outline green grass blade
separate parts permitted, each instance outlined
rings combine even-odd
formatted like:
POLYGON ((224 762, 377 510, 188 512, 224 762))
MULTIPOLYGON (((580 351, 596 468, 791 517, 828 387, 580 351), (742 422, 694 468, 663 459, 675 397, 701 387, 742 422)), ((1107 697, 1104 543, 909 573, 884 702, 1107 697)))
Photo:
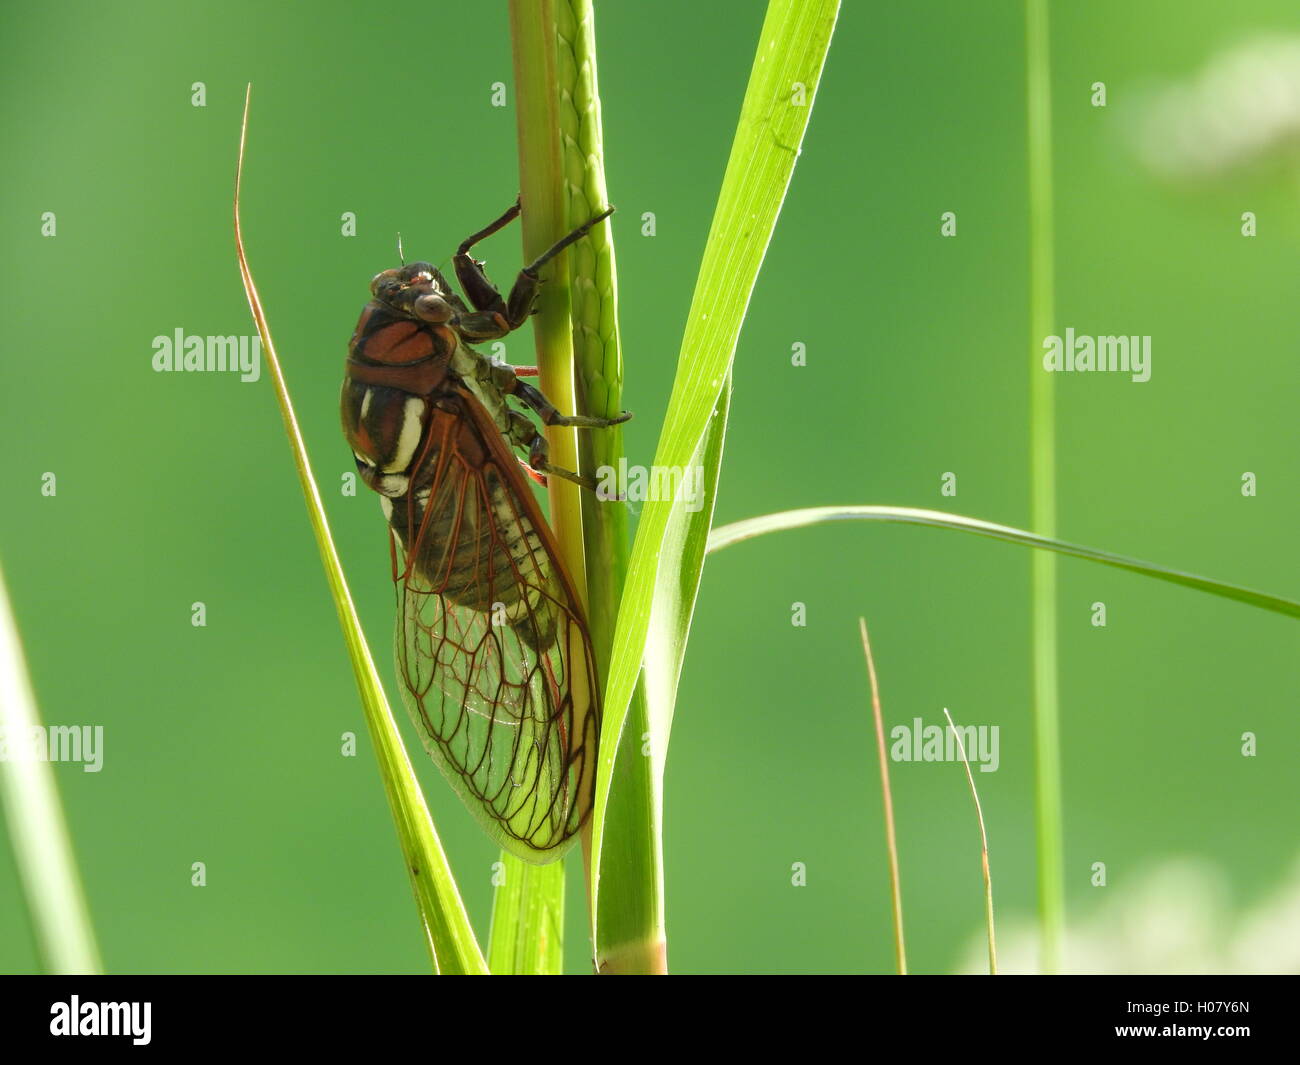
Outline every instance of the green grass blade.
MULTIPOLYGON (((838 12, 838 0, 770 0, 687 321, 675 382, 655 456, 655 466, 682 470, 700 461, 714 443, 706 439, 730 382, 729 373, 745 312, 800 150, 838 12)), ((602 890, 602 880, 614 885, 613 868, 600 860, 608 834, 638 831, 637 841, 610 839, 610 848, 639 847, 642 867, 652 867, 657 885, 663 881, 658 855, 659 794, 681 643, 689 622, 703 554, 703 534, 672 501, 650 500, 641 514, 619 611, 608 673, 593 831, 592 894, 597 904, 597 951, 619 957, 625 944, 652 948, 662 928, 651 908, 613 910, 616 900, 602 890), (623 734, 651 635, 664 643, 650 653, 646 668, 647 730, 651 733, 649 791, 645 805, 610 824, 611 786, 620 749, 642 744, 640 735, 623 734)))
POLYGON ((435 971, 451 974, 486 974, 487 968, 390 709, 354 607, 331 534, 257 288, 247 262, 240 223, 239 202, 251 85, 246 99, 237 170, 234 210, 236 246, 242 280, 261 339, 327 580, 336 607, 390 808, 435 971))
POLYGON ((689 629, 700 582, 716 498, 724 440, 728 423, 732 386, 731 372, 729 368, 699 453, 692 464, 702 472, 702 506, 693 510, 680 500, 673 503, 663 543, 664 554, 681 565, 660 565, 655 586, 653 617, 657 622, 648 635, 643 660, 652 724, 663 732, 653 738, 666 747, 689 629))
POLYGON ((1012 527, 954 514, 924 509, 884 506, 830 506, 794 510, 759 516, 719 527, 710 534, 708 549, 713 552, 763 534, 843 520, 888 522, 948 529, 1024 545, 1096 562, 1233 600, 1262 609, 1300 619, 1300 602, 1121 555, 1070 543, 1012 527))
POLYGON ((501 879, 495 890, 493 914, 489 939, 488 964, 493 975, 558 975, 562 972, 564 907, 564 865, 562 861, 540 866, 524 862, 504 850, 501 854, 501 879))
POLYGON ((604 888, 598 897, 597 970, 608 975, 667 972, 662 851, 662 788, 667 745, 683 658, 699 585, 716 496, 731 396, 731 375, 728 371, 696 463, 704 475, 698 509, 688 509, 685 500, 674 501, 665 532, 662 556, 676 564, 659 566, 653 590, 652 623, 644 648, 644 666, 632 695, 612 778, 617 782, 606 808, 600 866, 604 888))
MULTIPOLYGON (((1030 250, 1029 265, 1030 342, 1029 346, 1030 494, 1030 526, 1039 534, 1052 538, 1056 531, 1055 381, 1041 366, 1042 339, 1054 332, 1054 245, 1051 130, 1050 45, 1047 0, 1026 0, 1027 134, 1030 250)), ((1032 667, 1040 946, 1040 969, 1047 974, 1058 970, 1065 923, 1063 813, 1059 730, 1060 702, 1058 663, 1058 588, 1056 556, 1049 552, 1035 552, 1031 560, 1032 667)))
POLYGON ((3 575, 0 571, 0 740, 8 749, 0 762, 0 795, 18 871, 34 930, 43 967, 48 974, 89 975, 101 972, 100 957, 49 761, 18 756, 15 748, 42 726, 3 575))

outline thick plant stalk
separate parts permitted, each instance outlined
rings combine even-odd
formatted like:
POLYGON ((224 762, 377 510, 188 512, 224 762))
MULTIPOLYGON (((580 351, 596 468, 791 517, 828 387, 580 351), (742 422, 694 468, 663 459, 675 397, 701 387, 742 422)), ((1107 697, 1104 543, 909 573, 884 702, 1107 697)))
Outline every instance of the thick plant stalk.
MULTIPOLYGON (((564 193, 563 162, 557 114, 554 0, 512 0, 510 7, 520 165, 521 223, 524 258, 530 262, 569 231, 564 193)), ((573 413, 576 404, 572 374, 573 350, 568 263, 573 254, 572 249, 561 254, 547 272, 538 311, 532 318, 541 389, 562 412, 573 413)), ((581 511, 578 487, 560 477, 549 478, 550 522, 565 563, 581 598, 586 599, 586 576, 582 550, 581 511)), ((576 430, 552 427, 546 431, 552 460, 558 467, 577 468, 576 430)))
POLYGON ((525 862, 503 850, 499 872, 502 878, 496 887, 487 961, 493 975, 558 975, 562 972, 564 911, 563 906, 564 869, 563 860, 547 865, 535 865, 525 862))
MULTIPOLYGON (((599 213, 604 204, 570 222, 566 158, 561 134, 557 10, 566 6, 561 0, 510 0, 510 21, 515 82, 524 257, 530 261, 577 225, 599 213)), ((587 238, 561 255, 549 270, 538 314, 533 319, 541 389, 564 413, 584 413, 575 387, 574 360, 573 289, 587 292, 594 283, 594 271, 584 271, 593 244, 606 238, 609 222, 596 226, 587 238)), ((550 521, 561 555, 590 617, 590 584, 584 544, 584 502, 578 487, 558 477, 549 478, 550 521)), ((587 470, 579 455, 579 437, 575 430, 551 427, 547 432, 553 462, 570 469, 587 470)), ((534 911, 545 906, 563 914, 562 880, 528 882, 518 904, 534 911), (531 897, 537 891, 548 892, 544 901, 531 897)), ((584 867, 590 884, 591 822, 583 832, 584 867)), ((592 634, 597 669, 603 670, 602 652, 596 629, 592 634)), ((608 598, 600 592, 601 570, 597 566, 595 579, 599 603, 608 598)), ((568 50, 567 77, 572 80, 572 52, 568 50)), ((611 430, 586 430, 583 435, 607 435, 611 430)))
MULTIPOLYGON (((556 4, 556 67, 560 137, 568 227, 579 224, 609 206, 604 170, 602 125, 596 69, 594 19, 590 0, 566 0, 556 4)), ((580 413, 610 417, 621 412, 623 370, 617 312, 617 286, 612 227, 603 224, 570 251, 569 266, 575 399, 580 413)), ((581 493, 582 523, 588 582, 588 619, 598 665, 604 677, 627 563, 627 510, 623 505, 581 493)), ((592 477, 602 467, 616 467, 623 450, 621 425, 612 429, 578 434, 579 470, 592 477)))
MULTIPOLYGON (((607 207, 592 14, 589 0, 543 0, 511 3, 511 28, 514 42, 526 256, 531 256, 607 207), (539 205, 534 217, 529 228, 529 203, 539 205)), ((609 417, 621 409, 622 368, 616 316, 616 287, 611 226, 606 222, 569 250, 547 285, 536 334, 543 389, 562 410, 609 417)), ((617 822, 632 829, 618 840, 620 874, 617 893, 620 911, 636 914, 631 925, 654 930, 646 937, 638 936, 602 971, 665 972, 659 818, 642 813, 656 810, 653 766, 640 755, 640 736, 648 729, 643 686, 633 702, 627 734, 637 741, 618 757, 617 822)), ((623 504, 551 479, 551 522, 566 563, 584 597, 595 659, 602 681, 607 675, 610 648, 627 564, 627 511, 623 504)), ((575 468, 593 478, 601 467, 616 467, 624 449, 620 427, 590 431, 551 431, 552 454, 565 457, 576 444, 575 468)), ((589 826, 584 842, 590 903, 593 899, 589 826)), ((593 904, 589 926, 594 937, 596 915, 593 904)))
MULTIPOLYGON (((603 136, 597 75, 594 17, 590 0, 563 0, 556 5, 558 111, 568 223, 572 227, 609 205, 604 169, 603 136)), ((622 410, 623 365, 617 313, 617 281, 612 224, 598 227, 587 240, 575 247, 569 258, 574 381, 577 411, 610 418, 622 410)), ((587 583, 588 622, 600 677, 608 676, 609 654, 628 562, 628 513, 624 504, 581 492, 582 526, 587 583)), ((602 468, 616 469, 624 453, 622 426, 578 435, 579 471, 594 478, 602 468)), ((620 790, 633 796, 649 791, 648 768, 640 758, 628 759, 620 776, 620 790)), ((645 714, 643 697, 640 703, 640 728, 633 722, 636 737, 644 732, 645 714)))
MULTIPOLYGON (((644 685, 639 685, 632 699, 613 773, 619 785, 611 792, 612 822, 644 831, 646 845, 638 845, 636 835, 615 846, 610 856, 620 871, 618 909, 638 915, 627 923, 636 933, 612 950, 598 951, 597 967, 604 973, 663 973, 667 970, 662 873, 661 784, 655 780, 656 760, 641 755, 642 738, 650 729, 644 685)), ((558 107, 569 226, 575 225, 603 209, 609 202, 604 170, 603 135, 597 74, 594 17, 591 0, 561 0, 555 5, 558 107)), ((622 411, 623 368, 617 309, 617 277, 611 226, 601 226, 570 255, 575 394, 580 412, 609 417, 622 411)), ((610 652, 628 561, 628 511, 624 504, 581 493, 582 525, 587 572, 588 618, 595 656, 602 678, 607 677, 610 652)), ((578 435, 579 470, 594 478, 601 468, 617 469, 624 452, 622 428, 578 435)))

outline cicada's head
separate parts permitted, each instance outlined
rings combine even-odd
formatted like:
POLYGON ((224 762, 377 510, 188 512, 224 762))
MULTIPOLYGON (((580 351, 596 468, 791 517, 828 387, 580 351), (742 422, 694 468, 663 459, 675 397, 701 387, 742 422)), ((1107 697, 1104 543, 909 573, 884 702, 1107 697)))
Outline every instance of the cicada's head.
POLYGON ((371 293, 378 301, 409 318, 436 323, 448 322, 456 311, 445 297, 451 290, 446 280, 435 267, 425 262, 415 262, 399 268, 382 271, 373 278, 370 284, 371 293))

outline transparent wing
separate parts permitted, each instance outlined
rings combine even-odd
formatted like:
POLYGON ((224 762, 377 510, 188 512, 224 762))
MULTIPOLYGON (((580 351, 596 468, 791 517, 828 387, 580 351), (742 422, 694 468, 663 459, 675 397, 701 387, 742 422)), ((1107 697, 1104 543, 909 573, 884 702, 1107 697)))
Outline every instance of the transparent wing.
POLYGON ((396 652, 403 697, 434 761, 492 836, 513 853, 532 862, 551 862, 576 836, 590 810, 598 743, 599 700, 594 663, 582 613, 549 531, 516 461, 478 401, 465 392, 451 410, 432 408, 426 445, 407 495, 394 500, 390 521, 400 552, 396 652))

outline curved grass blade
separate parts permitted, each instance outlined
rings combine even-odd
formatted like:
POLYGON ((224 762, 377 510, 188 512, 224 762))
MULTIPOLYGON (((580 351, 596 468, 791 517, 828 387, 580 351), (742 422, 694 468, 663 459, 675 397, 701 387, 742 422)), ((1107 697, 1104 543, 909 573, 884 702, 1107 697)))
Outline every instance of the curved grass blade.
POLYGON ((488 969, 479 947, 380 682, 343 573, 259 295, 246 258, 240 222, 239 206, 251 87, 246 96, 235 188, 234 223, 237 255, 243 284, 262 342, 325 573, 337 611, 363 705, 366 720, 435 971, 450 974, 485 974, 488 969))
POLYGON ((923 509, 885 506, 830 506, 780 512, 743 520, 717 528, 710 534, 708 550, 713 552, 763 534, 843 520, 876 521, 936 527, 988 537, 1085 559, 1244 603, 1279 614, 1300 618, 1300 602, 1121 555, 1059 540, 1012 527, 949 513, 923 509))
POLYGON ((564 865, 563 860, 540 866, 525 862, 503 850, 501 857, 501 881, 495 889, 493 914, 489 937, 488 964, 493 975, 559 975, 562 970, 564 907, 564 865))
MULTIPOLYGON (((676 684, 704 554, 705 531, 673 500, 647 501, 637 531, 617 620, 606 687, 600 763, 593 823, 592 894, 596 902, 597 958, 630 959, 631 965, 609 965, 604 971, 655 971, 656 956, 624 955, 624 947, 652 951, 662 947, 662 868, 659 856, 661 785, 676 684), (640 806, 609 822, 615 765, 641 747, 641 735, 622 734, 645 662, 649 747, 648 788, 640 806), (658 905, 626 906, 601 890, 602 881, 617 884, 601 856, 607 846, 637 853, 637 868, 653 878, 658 905)), ((723 409, 739 332, 804 136, 838 12, 838 0, 770 0, 689 313, 674 385, 654 461, 660 469, 687 470, 712 448, 720 452, 721 432, 709 439, 716 412, 723 409)), ((701 511, 712 511, 712 493, 707 488, 701 511)))
POLYGON ((16 864, 30 913, 42 963, 46 973, 64 975, 92 975, 101 972, 100 957, 51 767, 47 760, 22 756, 14 749, 43 727, 36 704, 2 572, 0 572, 0 744, 8 748, 0 762, 0 793, 16 864))

